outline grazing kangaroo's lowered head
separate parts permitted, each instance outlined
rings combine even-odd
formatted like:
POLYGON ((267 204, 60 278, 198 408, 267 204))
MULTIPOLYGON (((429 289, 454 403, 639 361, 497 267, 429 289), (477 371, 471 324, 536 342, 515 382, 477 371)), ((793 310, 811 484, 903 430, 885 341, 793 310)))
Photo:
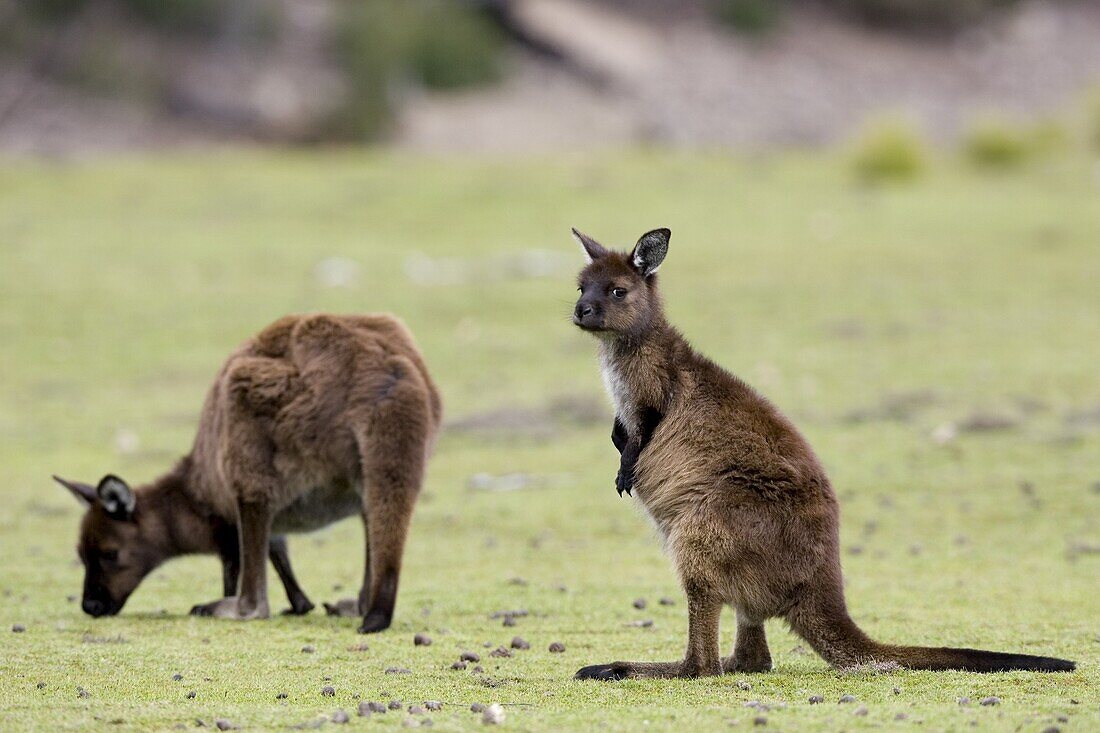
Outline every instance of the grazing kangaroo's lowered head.
POLYGON ((157 550, 159 543, 151 542, 147 536, 148 522, 143 526, 134 493, 123 480, 113 475, 106 475, 95 488, 88 484, 70 481, 54 476, 55 480, 68 489, 88 508, 82 521, 77 550, 85 569, 82 604, 84 612, 96 617, 117 614, 144 577, 164 559, 157 550))
POLYGON ((630 677, 679 677, 769 671, 772 665, 764 628, 766 619, 781 617, 833 667, 847 668, 876 663, 912 669, 988 672, 1015 670, 1072 671, 1074 662, 1057 658, 950 647, 923 647, 881 643, 867 636, 849 616, 844 596, 839 547, 839 508, 831 483, 808 442, 786 416, 744 382, 694 350, 664 316, 654 274, 666 256, 671 232, 658 228, 643 235, 630 253, 614 252, 574 230, 588 261, 577 278, 581 294, 573 312, 574 324, 599 338, 599 362, 616 413, 611 438, 621 455, 615 489, 636 497, 661 535, 688 601, 689 633, 684 659, 671 662, 616 662, 585 667, 576 673, 578 679, 614 680, 630 677), (737 641, 732 654, 722 659, 719 652, 719 625, 722 606, 733 606, 737 615, 737 641))

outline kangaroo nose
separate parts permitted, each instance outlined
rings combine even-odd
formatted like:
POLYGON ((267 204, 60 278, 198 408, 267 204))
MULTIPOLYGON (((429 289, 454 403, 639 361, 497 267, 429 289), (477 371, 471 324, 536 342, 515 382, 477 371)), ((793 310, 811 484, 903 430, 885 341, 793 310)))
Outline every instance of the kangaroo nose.
POLYGON ((583 303, 577 303, 575 310, 575 317, 580 318, 590 315, 595 311, 592 305, 583 303))
POLYGON ((106 606, 102 601, 91 599, 84 599, 82 603, 82 608, 84 612, 92 616, 97 617, 103 615, 106 610, 106 606))

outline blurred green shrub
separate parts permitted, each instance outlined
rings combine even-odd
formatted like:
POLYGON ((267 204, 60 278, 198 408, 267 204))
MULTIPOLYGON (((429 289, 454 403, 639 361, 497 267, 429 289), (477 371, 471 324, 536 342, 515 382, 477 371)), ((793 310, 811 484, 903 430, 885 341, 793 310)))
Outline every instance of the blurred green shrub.
POLYGON ((986 13, 997 8, 1013 4, 1019 0, 833 0, 838 4, 851 10, 865 21, 872 24, 905 28, 957 28, 979 19, 986 13))
POLYGON ((1085 101, 1085 113, 1086 137, 1089 145, 1100 153, 1100 89, 1097 89, 1088 96, 1085 101))
POLYGON ((851 163, 854 171, 860 180, 869 183, 913 180, 925 171, 928 165, 929 153, 923 138, 913 126, 901 119, 885 119, 870 123, 856 140, 851 163))
POLYGON ((737 31, 749 35, 762 35, 775 28, 781 20, 782 9, 780 0, 713 0, 712 12, 715 18, 737 31))
POLYGON ((1070 137, 1061 125, 1053 120, 1032 125, 1022 125, 1003 118, 987 117, 974 123, 963 137, 962 148, 965 158, 976 167, 991 169, 1005 169, 1017 167, 1031 160, 1067 147, 1070 137))
POLYGON ((332 121, 332 132, 339 137, 357 139, 376 135, 390 116, 395 88, 402 83, 413 83, 434 89, 455 89, 493 82, 501 77, 501 57, 504 41, 495 25, 472 8, 454 0, 374 0, 344 4, 338 22, 337 57, 347 76, 350 93, 345 105, 332 121))
POLYGON ((1018 166, 1030 157, 1031 151, 1027 133, 1023 128, 1003 120, 988 118, 973 124, 965 134, 962 143, 963 151, 967 160, 976 166, 986 168, 1009 168, 1018 166))

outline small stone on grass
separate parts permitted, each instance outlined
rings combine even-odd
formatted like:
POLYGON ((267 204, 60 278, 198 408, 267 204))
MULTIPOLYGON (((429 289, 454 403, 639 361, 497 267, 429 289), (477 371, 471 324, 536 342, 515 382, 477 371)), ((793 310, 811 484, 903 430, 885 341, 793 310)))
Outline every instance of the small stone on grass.
POLYGON ((985 706, 995 706, 1001 704, 1001 699, 996 696, 989 696, 984 698, 980 700, 980 705, 985 706))
POLYGON ((530 645, 524 638, 517 636, 511 640, 511 648, 519 650, 526 650, 530 649, 530 645))
POLYGON ((419 633, 414 636, 414 646, 430 646, 432 643, 432 638, 426 634, 419 633))
POLYGON ((552 653, 564 653, 566 650, 565 646, 560 642, 554 642, 549 645, 548 650, 552 653))
POLYGON ((219 718, 214 721, 215 725, 220 731, 224 731, 234 729, 235 726, 228 720, 223 718, 219 718))
POLYGON ((300 649, 301 653, 310 654, 315 653, 316 649, 313 645, 309 645, 307 644, 300 649))
POLYGON ((10 628, 13 633, 21 633, 25 632, 26 628, 23 624, 17 623, 10 628))
POLYGON ((450 669, 455 670, 465 670, 467 667, 467 662, 463 661, 456 661, 451 665, 450 669))
POLYGON ((331 719, 333 723, 342 724, 347 724, 349 721, 349 716, 343 709, 338 710, 333 714, 331 719))
POLYGON ((461 652, 460 659, 461 661, 472 662, 476 663, 480 661, 480 656, 476 653, 468 651, 461 652))
POLYGON ((808 702, 811 704, 820 704, 824 702, 824 697, 820 695, 814 695, 809 698, 808 702))
POLYGON ((484 709, 482 716, 482 724, 493 725, 499 724, 505 721, 505 712, 503 708, 500 704, 494 703, 484 709))
POLYGON ((438 711, 442 709, 442 702, 438 701, 431 700, 424 703, 424 707, 428 710, 433 712, 438 711))
POLYGON ((644 610, 647 606, 647 601, 643 598, 637 598, 633 603, 633 608, 640 610, 644 610))
POLYGON ((331 697, 335 697, 335 691, 334 687, 330 685, 327 685, 322 688, 321 693, 322 696, 331 697))
POLYGON ((838 703, 851 703, 856 701, 855 697, 849 694, 845 694, 839 698, 838 703))

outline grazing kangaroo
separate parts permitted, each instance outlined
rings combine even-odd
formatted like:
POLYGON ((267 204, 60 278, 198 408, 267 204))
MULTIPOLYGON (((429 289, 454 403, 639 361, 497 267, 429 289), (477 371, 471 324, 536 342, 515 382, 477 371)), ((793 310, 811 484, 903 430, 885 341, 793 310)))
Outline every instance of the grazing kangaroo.
POLYGON ((226 361, 206 398, 192 451, 167 474, 134 492, 119 478, 107 475, 97 486, 60 481, 89 506, 82 523, 78 552, 85 566, 83 609, 93 616, 116 614, 147 573, 169 558, 189 553, 217 553, 223 560, 225 598, 194 607, 192 614, 242 619, 267 618, 266 557, 270 557, 287 590, 293 613, 304 613, 313 608, 292 575, 283 534, 311 531, 359 512, 366 528, 365 578, 358 598, 329 608, 364 617, 360 633, 381 631, 391 625, 406 534, 442 413, 440 397, 409 331, 389 315, 309 315, 284 317, 238 348, 226 361))
POLYGON ((771 670, 771 660, 763 623, 768 618, 781 617, 833 667, 846 668, 876 661, 911 669, 989 672, 1013 670, 1073 671, 1075 663, 1055 658, 965 649, 889 645, 872 640, 851 620, 845 603, 839 554, 839 515, 837 499, 817 457, 793 424, 774 406, 742 381, 695 351, 665 319, 656 274, 668 250, 670 230, 661 228, 644 234, 630 254, 615 252, 573 230, 589 261, 579 274, 580 296, 574 309, 574 324, 597 337, 604 380, 617 411, 611 440, 622 454, 616 486, 620 494, 633 491, 659 529, 688 601, 689 629, 685 659, 673 662, 619 662, 585 667, 576 673, 576 679, 685 677, 771 670), (737 640, 731 657, 719 657, 719 614, 726 603, 737 611, 737 640))

